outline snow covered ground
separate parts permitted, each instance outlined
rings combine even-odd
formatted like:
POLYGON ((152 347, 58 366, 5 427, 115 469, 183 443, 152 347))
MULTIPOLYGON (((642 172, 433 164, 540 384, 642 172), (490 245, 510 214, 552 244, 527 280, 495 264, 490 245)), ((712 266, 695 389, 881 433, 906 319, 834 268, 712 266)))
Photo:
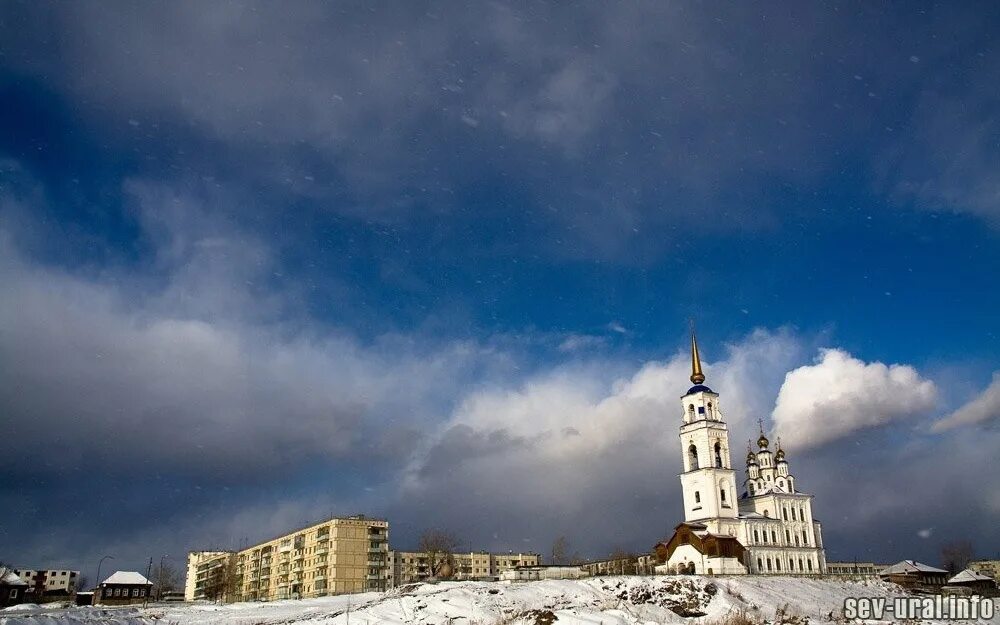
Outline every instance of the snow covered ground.
MULTIPOLYGON (((0 625, 89 625, 97 623, 128 625, 288 625, 411 624, 513 625, 518 624, 603 625, 665 623, 717 623, 728 615, 743 612, 754 622, 827 623, 831 614, 839 620, 845 597, 893 597, 902 595, 898 587, 878 581, 846 581, 827 579, 768 577, 719 578, 629 576, 545 581, 516 584, 461 582, 405 586, 388 592, 264 603, 159 605, 146 608, 101 609, 88 607, 45 611, 0 611, 0 625)), ((1000 623, 1000 616, 983 622, 1000 623)))

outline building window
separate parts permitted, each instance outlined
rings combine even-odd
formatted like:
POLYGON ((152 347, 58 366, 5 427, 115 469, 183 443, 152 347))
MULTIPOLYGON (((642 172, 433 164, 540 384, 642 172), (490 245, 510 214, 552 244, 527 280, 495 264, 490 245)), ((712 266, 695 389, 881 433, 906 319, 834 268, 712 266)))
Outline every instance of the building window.
POLYGON ((799 558, 799 570, 802 571, 803 569, 803 562, 801 558, 799 558))
POLYGON ((812 563, 811 559, 807 559, 806 562, 807 566, 809 571, 812 571, 812 563))
POLYGON ((763 569, 763 563, 760 557, 759 559, 758 557, 757 562, 758 571, 762 571, 763 569))
POLYGON ((780 571, 780 559, 776 558, 775 561, 775 569, 776 571, 780 571))
POLYGON ((763 512, 763 515, 768 518, 769 518, 769 512, 766 508, 763 512))
POLYGON ((777 542, 776 533, 772 528, 771 533, 772 544, 773 543, 777 544, 777 542))
POLYGON ((134 597, 138 597, 139 595, 139 588, 134 588, 132 592, 132 596, 134 597))
POLYGON ((696 491, 694 495, 695 495, 695 503, 700 503, 700 492, 698 491, 696 491))
POLYGON ((716 442, 714 447, 715 455, 715 466, 718 468, 722 468, 721 449, 720 443, 716 442))
POLYGON ((694 444, 691 444, 689 448, 689 470, 694 470, 699 469, 697 448, 694 444))
POLYGON ((771 558, 768 557, 766 560, 767 566, 767 570, 770 571, 772 570, 772 563, 771 558))
POLYGON ((748 485, 749 494, 752 496, 754 495, 754 485, 751 481, 748 485))
POLYGON ((787 507, 783 507, 783 517, 785 521, 788 521, 788 509, 787 507))
POLYGON ((790 532, 786 527, 785 532, 786 538, 786 542, 787 544, 791 544, 791 541, 790 532))
POLYGON ((753 532, 754 541, 755 543, 759 542, 759 535, 757 530, 755 529, 753 532))
POLYGON ((804 545, 808 546, 808 539, 807 534, 805 530, 803 530, 802 533, 802 537, 803 543, 804 545))
POLYGON ((725 487, 721 487, 723 488, 720 488, 720 494, 722 503, 725 504, 726 502, 726 491, 725 487))

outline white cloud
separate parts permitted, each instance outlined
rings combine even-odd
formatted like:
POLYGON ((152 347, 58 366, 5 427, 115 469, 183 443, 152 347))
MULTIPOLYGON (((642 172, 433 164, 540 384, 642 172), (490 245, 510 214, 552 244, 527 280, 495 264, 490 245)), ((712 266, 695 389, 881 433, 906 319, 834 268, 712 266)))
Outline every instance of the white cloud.
MULTIPOLYGON (((690 355, 681 349, 667 361, 650 361, 638 367, 598 359, 555 366, 519 383, 474 391, 461 399, 451 417, 417 455, 407 471, 397 501, 420 502, 420 509, 406 508, 411 517, 430 516, 429 511, 447 510, 454 527, 471 528, 480 536, 499 535, 498 546, 505 544, 505 534, 512 526, 542 542, 531 547, 546 550, 546 541, 561 533, 603 543, 625 535, 629 541, 661 538, 680 512, 676 508, 680 454, 676 431, 681 421, 680 397, 690 385, 690 355), (453 507, 455 493, 464 493, 464 506, 453 507), (617 510, 616 514, 592 514, 597 510, 617 510)), ((783 375, 802 353, 801 340, 788 332, 758 331, 727 347, 726 358, 704 365, 708 381, 722 396, 721 405, 733 432, 734 458, 741 458, 740 438, 752 416, 768 407, 783 375)))
POLYGON ((911 366, 894 364, 888 366, 880 362, 866 363, 839 349, 823 349, 816 364, 803 366, 788 373, 780 390, 772 416, 777 431, 788 444, 800 448, 818 446, 842 438, 855 431, 883 425, 927 411, 934 406, 937 390, 933 382, 924 378, 911 366))
POLYGON ((1000 418, 1000 372, 994 372, 991 384, 978 396, 948 415, 933 424, 932 431, 941 432, 959 427, 981 424, 1000 418))

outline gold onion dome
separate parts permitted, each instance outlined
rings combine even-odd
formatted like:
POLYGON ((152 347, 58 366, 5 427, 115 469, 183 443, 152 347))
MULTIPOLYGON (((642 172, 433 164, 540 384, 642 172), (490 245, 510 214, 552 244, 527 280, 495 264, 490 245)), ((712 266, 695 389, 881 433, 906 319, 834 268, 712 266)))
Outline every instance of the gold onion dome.
POLYGON ((785 456, 785 454, 783 450, 779 449, 776 454, 776 460, 780 462, 784 460, 785 456))
POLYGON ((762 433, 757 441, 758 446, 762 449, 766 449, 769 445, 769 441, 766 436, 762 433))

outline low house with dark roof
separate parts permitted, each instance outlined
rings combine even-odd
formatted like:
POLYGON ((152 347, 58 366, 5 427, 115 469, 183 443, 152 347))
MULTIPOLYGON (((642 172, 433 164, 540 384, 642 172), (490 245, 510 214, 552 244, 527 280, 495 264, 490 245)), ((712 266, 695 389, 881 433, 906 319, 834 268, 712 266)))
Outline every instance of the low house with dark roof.
POLYGON ((879 572, 879 577, 902 586, 915 589, 929 589, 942 586, 946 584, 950 575, 948 571, 911 560, 905 560, 888 567, 879 572))
POLYGON ((10 569, 4 567, 0 567, 0 608, 18 604, 25 602, 25 595, 29 585, 10 569))
POLYGON ((152 583, 138 572, 122 571, 117 571, 101 583, 94 594, 94 604, 115 605, 123 605, 146 602, 151 592, 152 583))
POLYGON ((997 584, 991 577, 978 572, 970 568, 967 568, 948 580, 947 585, 950 587, 960 587, 968 590, 970 594, 978 594, 988 596, 993 596, 997 590, 997 584))

